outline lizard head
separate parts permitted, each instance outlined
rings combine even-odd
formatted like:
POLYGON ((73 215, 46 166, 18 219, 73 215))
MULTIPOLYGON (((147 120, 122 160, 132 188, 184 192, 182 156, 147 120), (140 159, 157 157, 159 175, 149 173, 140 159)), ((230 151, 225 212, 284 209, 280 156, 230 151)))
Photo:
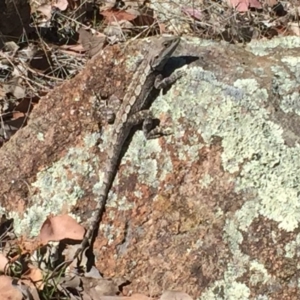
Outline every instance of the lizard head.
POLYGON ((168 37, 162 37, 157 40, 154 44, 153 49, 153 53, 150 57, 149 62, 152 69, 152 70, 161 71, 164 67, 166 63, 173 53, 177 47, 180 41, 180 37, 176 36, 172 36, 168 37))

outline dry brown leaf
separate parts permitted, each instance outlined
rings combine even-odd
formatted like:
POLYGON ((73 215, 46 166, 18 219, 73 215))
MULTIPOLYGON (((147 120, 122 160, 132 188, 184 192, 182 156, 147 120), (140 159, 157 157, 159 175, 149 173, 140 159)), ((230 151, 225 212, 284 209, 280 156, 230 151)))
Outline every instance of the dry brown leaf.
POLYGON ((290 23, 289 25, 290 29, 295 35, 300 36, 300 28, 298 23, 294 22, 295 23, 290 23))
POLYGON ((41 300, 41 298, 39 296, 37 289, 35 288, 30 287, 29 289, 31 298, 27 298, 29 299, 36 300, 41 300))
POLYGON ((6 42, 5 45, 5 51, 8 51, 12 53, 11 56, 14 56, 19 49, 20 47, 13 41, 8 41, 10 42, 6 42))
POLYGON ((153 300, 153 298, 148 297, 142 294, 133 294, 133 295, 129 297, 117 296, 111 296, 91 295, 93 300, 153 300))
POLYGON ((202 16, 202 12, 199 10, 192 7, 188 7, 181 10, 187 15, 191 17, 196 20, 201 20, 202 16))
POLYGON ((278 0, 265 0, 265 1, 267 5, 273 7, 271 6, 275 6, 278 2, 278 0))
POLYGON ((124 20, 130 21, 136 18, 136 15, 126 12, 127 11, 122 11, 110 9, 110 10, 103 11, 100 13, 104 16, 105 22, 110 23, 110 22, 114 22, 124 20))
POLYGON ((78 56, 79 55, 83 55, 80 53, 85 52, 85 50, 82 45, 83 44, 77 44, 75 45, 64 45, 60 46, 60 48, 63 53, 66 53, 70 55, 78 56))
POLYGON ((8 260, 1 252, 0 255, 0 271, 4 273, 5 267, 9 261, 8 260))
MULTIPOLYGON (((28 297, 25 297, 26 300, 29 299, 36 300, 40 300, 36 286, 30 281, 32 280, 23 279, 19 281, 26 287, 25 293, 24 294, 28 297)), ((23 291, 24 293, 24 288, 23 291)))
POLYGON ((22 277, 22 278, 27 279, 29 279, 30 282, 34 282, 37 288, 41 290, 42 290, 44 286, 43 277, 42 271, 38 268, 32 265, 28 265, 29 269, 27 271, 22 277))
POLYGON ((50 4, 45 4, 40 6, 35 10, 40 12, 45 16, 45 20, 43 21, 49 21, 51 18, 52 12, 52 8, 50 4))
POLYGON ((137 5, 134 9, 134 7, 130 7, 126 9, 126 12, 135 16, 137 16, 141 14, 141 13, 138 6, 137 5))
POLYGON ((152 300, 153 298, 148 297, 142 294, 132 294, 132 297, 131 295, 130 300, 152 300))
POLYGON ((66 0, 56 0, 56 3, 52 5, 58 8, 62 11, 66 10, 68 6, 68 1, 66 0))
POLYGON ((4 132, 8 139, 21 128, 24 126, 26 120, 26 116, 22 116, 24 117, 20 117, 16 119, 14 119, 6 120, 4 126, 2 126, 1 131, 1 133, 4 132))
POLYGON ((32 253, 34 251, 39 247, 42 246, 36 240, 27 238, 26 236, 21 236, 18 240, 18 245, 22 250, 22 254, 28 253, 32 253))
POLYGON ((58 215, 60 216, 48 217, 47 220, 43 224, 40 231, 39 238, 42 244, 46 244, 50 241, 59 241, 66 238, 76 240, 80 240, 83 238, 85 231, 84 227, 78 224, 73 218, 68 215, 58 215))
POLYGON ((248 11, 249 5, 249 0, 227 0, 228 5, 233 8, 240 12, 244 12, 248 11))
POLYGON ((155 20, 153 16, 145 14, 137 16, 133 21, 132 19, 131 23, 135 26, 150 26, 154 24, 156 20, 155 20))
POLYGON ((103 5, 102 8, 104 11, 111 9, 114 7, 115 7, 116 3, 116 0, 106 0, 102 2, 105 2, 101 5, 103 5))
POLYGON ((26 115, 22 112, 16 111, 14 111, 12 116, 12 120, 16 120, 20 118, 24 118, 25 116, 26 115))
POLYGON ((47 51, 47 52, 43 50, 39 50, 35 52, 29 63, 29 64, 32 69, 44 72, 49 71, 49 70, 53 64, 51 57, 51 53, 47 51))
POLYGON ((249 0, 249 7, 251 8, 262 9, 262 5, 261 4, 258 0, 249 0))
POLYGON ((110 296, 117 295, 119 291, 119 288, 117 284, 112 280, 100 278, 89 278, 83 277, 82 280, 84 290, 95 300, 100 298, 101 296, 108 295, 110 296))
POLYGON ((12 285, 13 278, 3 275, 1 276, 0 277, 0 290, 1 300, 21 300, 23 299, 23 295, 22 294, 17 288, 12 285))
POLYGON ((87 31, 82 28, 82 29, 79 30, 79 41, 84 49, 84 50, 88 52, 89 56, 91 57, 98 53, 104 46, 106 42, 106 36, 103 34, 94 35, 90 32, 87 31))
POLYGON ((128 21, 124 20, 125 21, 115 22, 111 22, 104 30, 104 34, 108 37, 111 42, 115 42, 124 40, 124 31, 132 29, 134 27, 132 23, 128 21))
POLYGON ((11 92, 16 99, 20 99, 24 98, 26 94, 25 93, 25 89, 21 86, 16 84, 16 85, 11 86, 11 92))
POLYGON ((3 85, 3 88, 6 93, 10 93, 13 94, 16 99, 20 99, 24 97, 25 97, 25 90, 21 85, 21 78, 17 77, 14 77, 11 81, 6 84, 3 85))
POLYGON ((237 10, 239 12, 245 12, 249 10, 249 8, 253 8, 262 9, 262 7, 261 3, 257 0, 227 0, 228 5, 233 8, 237 10))
POLYGON ((176 291, 172 291, 168 290, 170 291, 165 291, 159 299, 160 300, 193 300, 189 295, 183 292, 176 291))
POLYGON ((6 94, 6 91, 5 93, 4 89, 2 85, 0 85, 0 99, 4 98, 6 94))
POLYGON ((14 112, 20 112, 25 114, 30 113, 33 108, 34 104, 36 103, 36 99, 28 98, 23 98, 18 105, 14 108, 14 112))

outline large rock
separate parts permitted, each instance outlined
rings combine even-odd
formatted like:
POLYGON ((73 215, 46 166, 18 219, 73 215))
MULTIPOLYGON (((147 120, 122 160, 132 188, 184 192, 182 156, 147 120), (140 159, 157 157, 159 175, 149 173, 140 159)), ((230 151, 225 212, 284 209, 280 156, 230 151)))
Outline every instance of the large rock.
MULTIPOLYGON (((299 176, 300 164, 300 125, 299 86, 300 38, 291 37, 254 42, 244 47, 193 39, 184 39, 169 65, 168 72, 182 66, 188 74, 156 99, 152 107, 153 113, 174 130, 172 135, 146 142, 141 131, 135 133, 121 162, 119 171, 109 196, 106 213, 100 227, 99 234, 94 246, 98 266, 105 276, 125 276, 133 282, 128 289, 154 295, 165 289, 178 289, 203 299, 295 299, 299 298, 300 194, 299 176)), ((94 58, 82 73, 43 98, 31 115, 31 120, 26 128, 22 129, 1 149, 0 156, 2 203, 3 212, 8 212, 14 217, 17 232, 33 236, 37 234, 41 224, 50 213, 57 214, 67 211, 86 221, 91 217, 104 174, 102 169, 110 126, 102 130, 100 146, 96 146, 99 137, 91 106, 94 93, 123 95, 130 81, 137 57, 137 49, 150 47, 144 41, 127 47, 125 54, 115 47, 94 58)))

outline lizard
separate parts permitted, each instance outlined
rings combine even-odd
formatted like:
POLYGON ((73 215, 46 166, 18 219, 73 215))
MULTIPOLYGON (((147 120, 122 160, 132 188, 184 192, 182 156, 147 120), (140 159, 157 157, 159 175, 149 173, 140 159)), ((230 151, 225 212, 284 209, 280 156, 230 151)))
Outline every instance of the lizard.
POLYGON ((105 173, 102 185, 98 196, 96 208, 86 231, 84 237, 75 254, 74 259, 78 257, 87 247, 91 245, 94 235, 98 231, 98 227, 105 209, 108 194, 113 183, 117 170, 123 146, 133 127, 143 122, 143 130, 144 134, 147 139, 154 138, 165 134, 169 134, 168 130, 164 130, 159 126, 153 128, 152 122, 153 118, 151 112, 147 109, 152 103, 151 95, 153 90, 160 90, 172 84, 184 74, 184 71, 177 71, 164 79, 161 73, 169 58, 170 58, 180 42, 180 37, 176 36, 165 36, 158 39, 150 49, 147 58, 142 61, 134 75, 125 95, 122 103, 116 115, 108 147, 108 157, 104 168, 105 173))

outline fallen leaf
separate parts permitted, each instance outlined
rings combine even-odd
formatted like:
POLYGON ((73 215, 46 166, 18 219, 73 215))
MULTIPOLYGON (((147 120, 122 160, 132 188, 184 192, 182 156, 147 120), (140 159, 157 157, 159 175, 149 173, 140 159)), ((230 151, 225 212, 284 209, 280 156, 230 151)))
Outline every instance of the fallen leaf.
POLYGON ((295 23, 290 23, 289 26, 291 30, 295 35, 300 36, 300 28, 298 23, 294 22, 295 23))
POLYGON ((172 291, 168 290, 170 291, 165 291, 159 299, 160 300, 193 300, 189 295, 183 292, 176 291, 172 291))
POLYGON ((112 41, 116 42, 124 40, 124 31, 129 29, 129 30, 133 28, 134 27, 132 23, 128 21, 124 20, 125 21, 116 22, 112 22, 104 29, 104 33, 108 38, 110 41, 111 43, 112 41))
POLYGON ((26 295, 27 296, 26 300, 28 299, 33 300, 41 300, 38 293, 36 286, 29 280, 23 280, 22 278, 21 282, 26 285, 27 288, 25 292, 22 293, 26 295))
POLYGON ((21 112, 25 114, 31 112, 33 108, 34 104, 36 104, 38 100, 37 99, 32 97, 27 97, 29 98, 24 98, 18 103, 14 109, 14 112, 21 112))
POLYGON ((83 44, 77 44, 73 45, 64 45, 60 46, 61 51, 64 53, 70 54, 69 55, 81 56, 83 55, 79 53, 85 52, 85 50, 82 45, 83 44))
POLYGON ((271 6, 275 6, 278 2, 278 0, 265 0, 267 5, 273 7, 271 6))
POLYGON ((66 10, 68 6, 68 1, 66 0, 56 0, 56 3, 52 5, 58 8, 62 11, 66 10))
POLYGON ((73 218, 68 215, 58 215, 60 216, 48 217, 47 219, 43 224, 40 231, 39 238, 42 244, 46 244, 50 241, 59 241, 63 239, 67 239, 80 240, 83 238, 85 231, 84 227, 78 224, 73 218))
POLYGON ((245 12, 249 10, 249 8, 263 9, 261 3, 257 0, 227 0, 228 5, 233 8, 237 10, 239 12, 245 12))
POLYGON ((105 11, 102 11, 101 14, 105 17, 105 22, 110 23, 110 22, 114 22, 124 20, 130 21, 136 18, 136 15, 129 13, 125 11, 119 10, 109 9, 105 11))
POLYGON ((190 7, 187 8, 182 9, 182 11, 187 15, 195 19, 196 20, 201 20, 202 14, 200 10, 190 7))
POLYGON ((27 279, 29 279, 29 281, 35 283, 36 287, 41 290, 42 290, 44 286, 43 277, 42 271, 38 268, 32 265, 27 266, 29 267, 27 271, 22 277, 22 278, 27 279))
POLYGON ((142 294, 131 294, 133 295, 129 297, 123 296, 125 297, 119 296, 103 296, 97 295, 92 298, 94 300, 152 300, 155 298, 151 298, 146 296, 142 294))
POLYGON ((12 285, 13 279, 13 278, 3 275, 1 276, 0 277, 0 290, 1 300, 22 300, 23 298, 23 296, 21 292, 16 288, 12 285))
POLYGON ((79 30, 79 41, 82 45, 83 49, 87 52, 88 52, 89 56, 91 57, 97 54, 104 46, 106 42, 106 37, 104 34, 94 35, 83 28, 79 30))
POLYGON ((10 42, 6 42, 5 45, 5 51, 10 51, 12 53, 11 56, 14 56, 17 51, 18 51, 20 47, 13 41, 8 41, 10 42))
POLYGON ((5 267, 9 261, 8 260, 1 252, 0 255, 0 272, 3 272, 4 274, 5 268, 5 267))
POLYGON ((13 285, 16 289, 22 293, 23 297, 22 299, 25 300, 25 299, 40 300, 40 298, 38 295, 38 293, 33 283, 29 280, 15 280, 13 283, 13 285))
POLYGON ((49 71, 49 70, 53 64, 50 52, 42 51, 44 50, 37 50, 31 60, 29 62, 30 67, 36 70, 42 71, 44 72, 49 71))
POLYGON ((26 124, 26 115, 25 117, 23 113, 23 116, 19 117, 16 119, 12 119, 5 121, 5 123, 0 130, 0 134, 2 134, 8 139, 14 134, 22 127, 26 124))
MULTIPOLYGON (((100 277, 94 278, 96 277, 83 277, 82 280, 82 285, 85 292, 92 297, 93 300, 98 300, 96 299, 102 300, 106 298, 107 296, 107 299, 115 299, 115 295, 117 295, 122 287, 129 282, 124 278, 119 278, 105 279, 100 277)), ((124 299, 133 300, 133 298, 131 297, 118 297, 116 296, 118 300, 124 299)), ((137 299, 146 300, 150 300, 150 298, 146 297, 148 298, 135 298, 137 299)))
POLYGON ((0 85, 0 99, 4 98, 6 94, 6 92, 4 90, 3 86, 0 85))
POLYGON ((146 295, 138 294, 132 294, 132 297, 131 295, 130 300, 152 300, 153 298, 145 296, 146 295))
POLYGON ((16 78, 15 78, 8 83, 3 85, 3 88, 6 93, 10 93, 13 94, 16 99, 20 99, 24 97, 25 97, 25 89, 19 84, 19 80, 16 78))
POLYGON ((25 97, 26 93, 25 95, 25 90, 22 86, 15 84, 17 85, 11 86, 12 88, 11 92, 16 99, 20 99, 25 97))
POLYGON ((156 21, 154 17, 150 15, 146 14, 143 14, 138 16, 130 22, 135 26, 149 26, 149 27, 153 25, 156 21))
POLYGON ((52 12, 52 8, 50 4, 44 4, 40 6, 35 10, 41 12, 46 18, 45 22, 46 21, 49 21, 51 18, 52 12))
POLYGON ((262 9, 262 5, 261 4, 258 0, 249 0, 249 7, 251 8, 262 9))
POLYGON ((249 0, 227 0, 228 5, 233 8, 240 12, 244 12, 248 11, 249 7, 249 0))

